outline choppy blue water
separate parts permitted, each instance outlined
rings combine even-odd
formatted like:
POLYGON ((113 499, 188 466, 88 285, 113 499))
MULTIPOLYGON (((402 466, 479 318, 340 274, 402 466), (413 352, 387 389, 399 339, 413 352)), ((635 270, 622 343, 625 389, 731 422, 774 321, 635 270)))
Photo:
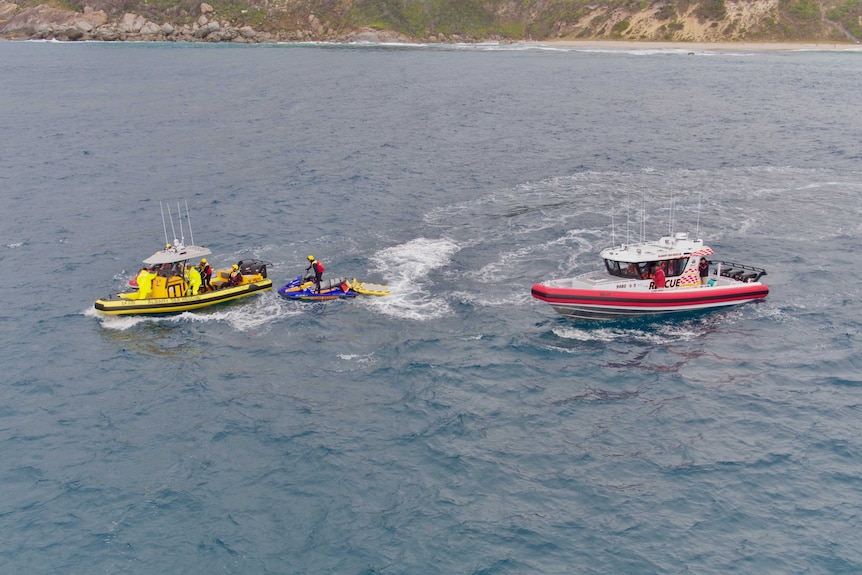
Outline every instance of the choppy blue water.
POLYGON ((494 47, 417 48, 0 43, 0 264, 0 366, 0 573, 665 574, 859 573, 861 569, 862 470, 860 345, 862 100, 858 88, 862 54, 854 52, 660 52, 494 47), (721 257, 768 268, 769 299, 733 309, 661 320, 584 324, 563 320, 528 294, 533 282, 594 270, 599 250, 645 229, 649 238, 674 230, 700 235, 721 257), (309 253, 325 261, 327 272, 387 284, 392 296, 310 304, 283 301, 273 292, 228 306, 167 318, 97 318, 92 301, 116 290, 164 240, 158 200, 188 200, 196 243, 208 246, 220 266, 251 256, 274 262, 269 275, 280 285, 300 272, 309 253))

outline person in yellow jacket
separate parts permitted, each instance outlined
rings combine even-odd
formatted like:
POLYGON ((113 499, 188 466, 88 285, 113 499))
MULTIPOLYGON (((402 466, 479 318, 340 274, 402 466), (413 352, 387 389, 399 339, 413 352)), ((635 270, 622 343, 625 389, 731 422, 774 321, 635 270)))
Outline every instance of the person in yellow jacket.
POLYGON ((138 287, 138 292, 137 299, 146 299, 150 294, 152 290, 152 280, 155 275, 147 267, 143 267, 137 276, 136 280, 138 287))
POLYGON ((193 266, 188 266, 187 271, 189 286, 191 295, 197 295, 201 285, 202 280, 200 272, 197 267, 193 266))

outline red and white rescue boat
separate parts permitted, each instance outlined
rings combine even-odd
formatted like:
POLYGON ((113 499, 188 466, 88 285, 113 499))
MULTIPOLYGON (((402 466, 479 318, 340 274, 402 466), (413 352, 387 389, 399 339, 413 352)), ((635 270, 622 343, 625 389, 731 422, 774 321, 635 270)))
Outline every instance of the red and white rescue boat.
POLYGON ((707 260, 714 252, 699 239, 689 239, 687 233, 678 233, 650 242, 626 245, 605 249, 600 254, 605 264, 605 269, 569 278, 544 281, 532 287, 532 296, 547 303, 562 316, 577 319, 611 319, 654 314, 694 311, 740 304, 767 297, 769 288, 759 280, 767 273, 764 269, 727 261, 707 260), (656 278, 664 285, 656 285, 656 278))

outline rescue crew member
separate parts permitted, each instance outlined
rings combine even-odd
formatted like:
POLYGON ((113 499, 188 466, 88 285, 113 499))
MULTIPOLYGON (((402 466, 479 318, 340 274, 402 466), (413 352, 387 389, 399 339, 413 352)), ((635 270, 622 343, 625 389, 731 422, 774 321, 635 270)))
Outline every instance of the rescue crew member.
POLYGON ((231 272, 229 277, 228 284, 230 286, 235 286, 240 284, 242 280, 242 275, 237 264, 233 264, 231 272))
POLYGON ((653 268, 652 264, 642 264, 642 268, 641 277, 643 279, 651 279, 653 276, 653 268))
POLYGON ((138 287, 138 292, 137 299, 146 299, 150 294, 152 290, 152 280, 155 275, 147 267, 143 267, 137 276, 136 280, 138 287))
POLYGON ((202 279, 202 284, 205 291, 210 291, 214 288, 211 283, 211 279, 213 271, 212 267, 207 262, 206 258, 202 258, 199 265, 199 269, 200 275, 202 279))
POLYGON ((188 281, 191 295, 197 295, 201 285, 202 280, 200 272, 195 266, 189 266, 187 269, 188 281))
POLYGON ((660 289, 665 288, 665 283, 666 277, 664 269, 661 264, 656 266, 653 278, 655 287, 656 289, 660 289))
POLYGON ((313 255, 309 255, 307 259, 310 261, 309 265, 306 269, 306 271, 313 270, 314 272, 314 281, 317 293, 320 294, 322 276, 325 270, 323 264, 319 261, 315 259, 313 255))
POLYGON ((702 257, 698 265, 699 274, 701 279, 701 283, 706 283, 706 279, 709 274, 709 260, 702 257))

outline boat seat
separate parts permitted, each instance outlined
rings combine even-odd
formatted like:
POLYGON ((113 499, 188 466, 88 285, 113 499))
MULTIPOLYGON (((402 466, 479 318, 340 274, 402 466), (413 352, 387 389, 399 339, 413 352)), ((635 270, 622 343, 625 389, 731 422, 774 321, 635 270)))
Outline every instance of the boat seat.
POLYGON ((260 274, 263 278, 267 278, 267 262, 256 260, 242 260, 237 263, 240 269, 242 275, 255 275, 260 274))
POLYGON ((722 269, 721 271, 721 275, 725 277, 733 277, 734 274, 739 273, 739 270, 736 270, 732 268, 728 268, 726 269, 722 269))
POLYGON ((745 282, 749 282, 756 281, 758 274, 757 272, 749 272, 741 275, 738 279, 741 281, 745 282))

